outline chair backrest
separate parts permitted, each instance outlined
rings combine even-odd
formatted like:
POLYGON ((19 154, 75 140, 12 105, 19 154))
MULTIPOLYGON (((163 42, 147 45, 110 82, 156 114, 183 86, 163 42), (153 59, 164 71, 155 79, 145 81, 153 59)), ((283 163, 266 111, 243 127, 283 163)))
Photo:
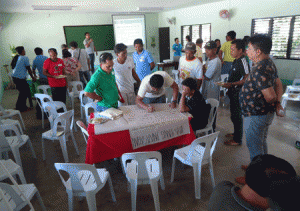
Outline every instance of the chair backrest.
POLYGON ((50 123, 51 128, 53 128, 53 125, 54 121, 59 115, 56 109, 55 102, 53 101, 51 102, 47 102, 43 104, 43 108, 46 113, 47 115, 48 113, 48 119, 50 123))
POLYGON ((122 166, 125 173, 127 172, 127 167, 128 163, 133 162, 137 162, 137 176, 139 183, 144 184, 142 183, 146 184, 149 183, 149 177, 147 171, 147 161, 155 159, 159 164, 159 177, 161 176, 162 172, 162 157, 160 152, 155 151, 151 151, 149 152, 143 152, 127 153, 123 154, 121 158, 122 166))
POLYGON ((60 122, 61 124, 61 125, 64 129, 64 133, 66 134, 70 132, 72 130, 74 118, 74 110, 70 110, 70 111, 65 112, 59 116, 54 120, 52 132, 52 136, 56 136, 57 134, 57 128, 59 125, 60 122))
POLYGON ((90 102, 92 103, 88 103, 84 106, 86 119, 86 123, 88 124, 89 120, 89 109, 91 108, 95 111, 96 111, 97 105, 97 103, 95 102, 90 102))
MULTIPOLYGON (((12 186, 5 183, 0 183, 0 189, 2 189, 4 196, 7 199, 2 199, 2 200, 6 200, 11 207, 12 210, 20 210, 27 205, 27 202, 23 200, 16 190, 12 188, 12 186)), ((9 210, 8 207, 7 209, 9 210)), ((1 201, 1 197, 0 200, 1 201)))
POLYGON ((54 100, 47 94, 40 94, 36 93, 35 95, 34 93, 35 98, 40 99, 38 100, 37 101, 41 109, 42 109, 45 107, 43 106, 45 102, 51 102, 54 100))
POLYGON ((92 101, 94 100, 86 96, 85 95, 84 93, 86 92, 83 90, 81 92, 80 90, 79 97, 81 104, 82 108, 83 107, 88 103, 94 102, 92 101))
POLYGON ((300 86, 300 78, 296 78, 296 80, 295 78, 292 85, 295 86, 300 86))
POLYGON ((14 139, 14 142, 18 142, 19 143, 23 142, 22 139, 21 135, 19 131, 16 126, 17 125, 9 124, 0 124, 0 147, 10 147, 10 146, 7 141, 5 135, 5 131, 13 131, 16 135, 17 139, 14 139))
POLYGON ((71 88, 72 91, 71 92, 78 94, 79 94, 80 91, 83 90, 83 85, 81 81, 73 81, 68 83, 69 88, 68 90, 71 88))
POLYGON ((78 120, 77 122, 76 120, 76 123, 81 130, 84 138, 87 144, 87 139, 89 136, 88 132, 87 131, 87 127, 86 126, 82 121, 78 120))
POLYGON ((48 85, 40 85, 38 86, 37 87, 37 91, 38 93, 41 89, 42 93, 43 94, 49 94, 48 90, 52 91, 51 90, 51 87, 48 85))
POLYGON ((69 163, 54 163, 55 167, 58 172, 61 179, 66 188, 75 192, 76 191, 84 191, 84 186, 89 183, 93 183, 95 181, 97 186, 102 188, 103 187, 105 183, 102 183, 97 172, 96 168, 92 165, 87 164, 69 163), (62 176, 60 171, 64 171, 68 173, 71 180, 71 186, 69 186, 67 182, 62 176))
POLYGON ((219 101, 215 99, 211 98, 210 98, 206 100, 206 103, 211 105, 211 107, 208 119, 208 123, 206 127, 211 127, 215 118, 216 114, 217 114, 217 110, 219 105, 219 101))

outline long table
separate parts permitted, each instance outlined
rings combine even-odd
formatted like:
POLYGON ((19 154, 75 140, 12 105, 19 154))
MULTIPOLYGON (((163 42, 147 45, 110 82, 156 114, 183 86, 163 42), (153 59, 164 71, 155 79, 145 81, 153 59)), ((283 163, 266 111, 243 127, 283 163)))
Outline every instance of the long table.
MULTIPOLYGON (((148 113, 144 110, 135 106, 137 105, 120 107, 124 115, 120 118, 116 120, 111 120, 103 124, 98 125, 90 124, 88 126, 88 131, 89 135, 86 152, 86 163, 91 164, 97 163, 122 156, 122 154, 130 152, 155 151, 172 146, 181 145, 186 145, 191 144, 195 137, 194 133, 190 124, 191 115, 187 113, 183 114, 179 112, 179 108, 173 109, 169 108, 168 104, 153 104, 155 111, 154 113, 148 113), (133 141, 134 137, 136 140, 136 134, 146 133, 151 131, 160 135, 163 134, 164 138, 165 139, 158 142, 148 144, 144 141, 142 145, 133 141), (188 132, 182 135, 176 136, 176 130, 177 132, 176 123, 180 127, 184 126, 188 132), (166 131, 162 131, 163 127, 166 127, 166 131), (161 116, 163 118, 157 118, 161 116)), ((90 117, 93 118, 93 113, 90 117)))

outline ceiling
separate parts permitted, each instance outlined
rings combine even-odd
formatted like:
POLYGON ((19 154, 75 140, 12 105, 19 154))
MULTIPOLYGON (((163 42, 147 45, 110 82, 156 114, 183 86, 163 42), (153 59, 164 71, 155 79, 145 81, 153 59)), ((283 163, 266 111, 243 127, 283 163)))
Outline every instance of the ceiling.
POLYGON ((79 1, 67 0, 47 0, 43 1, 39 0, 0 0, 0 12, 13 13, 39 13, 60 12, 62 11, 45 10, 41 11, 33 10, 31 5, 56 6, 73 6, 72 11, 81 12, 94 12, 117 13, 130 13, 134 12, 141 13, 154 12, 158 12, 170 10, 179 8, 192 6, 214 2, 223 1, 223 0, 163 0, 83 0, 79 1), (138 10, 138 8, 145 8, 147 11, 143 10, 138 10))

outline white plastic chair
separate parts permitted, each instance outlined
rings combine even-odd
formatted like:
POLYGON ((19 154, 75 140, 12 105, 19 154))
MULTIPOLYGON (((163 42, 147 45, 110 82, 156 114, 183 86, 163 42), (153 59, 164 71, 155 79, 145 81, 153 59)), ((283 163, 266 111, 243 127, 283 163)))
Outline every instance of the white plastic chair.
POLYGON ((6 119, 1 119, 0 117, 0 125, 3 124, 10 125, 14 125, 19 129, 20 133, 20 134, 24 134, 24 133, 19 121, 18 120, 6 119))
POLYGON ((0 104, 0 111, 1 115, 0 116, 2 119, 11 118, 14 116, 18 115, 20 119, 24 130, 25 130, 25 126, 21 115, 20 111, 11 109, 4 109, 0 104))
POLYGON ((162 168, 162 157, 160 152, 153 151, 151 152, 145 152, 127 153, 123 154, 121 158, 122 162, 122 166, 125 173, 128 181, 131 185, 131 194, 132 210, 135 211, 136 209, 137 185, 140 184, 151 184, 152 193, 154 198, 155 208, 156 211, 160 210, 159 198, 158 191, 158 180, 160 180, 161 187, 164 191, 165 187, 162 168))
POLYGON ((15 125, 0 125, 0 150, 1 154, 4 152, 5 157, 8 158, 7 152, 11 150, 13 154, 17 164, 21 166, 22 168, 22 163, 20 155, 19 148, 25 144, 27 141, 30 147, 34 158, 36 158, 35 152, 31 142, 28 135, 21 135, 19 131, 15 125), (12 131, 17 135, 15 136, 11 136, 5 137, 5 131, 12 131))
POLYGON ((39 92, 41 90, 43 94, 45 94, 49 95, 49 91, 48 91, 49 89, 51 94, 51 87, 48 85, 41 85, 37 86, 36 90, 37 88, 37 92, 39 92))
POLYGON ((44 103, 49 102, 53 102, 54 107, 55 105, 56 110, 63 108, 63 110, 66 112, 67 111, 66 106, 63 102, 59 101, 53 101, 53 99, 47 94, 34 94, 35 98, 39 99, 37 101, 39 106, 40 106, 42 114, 42 127, 44 130, 44 114, 45 112, 44 107, 44 103))
POLYGON ((38 190, 34 184, 27 184, 15 186, 16 185, 9 185, 4 183, 0 183, 0 188, 3 192, 5 198, 4 199, 0 197, 0 210, 9 210, 18 211, 23 209, 28 204, 26 200, 21 195, 21 191, 28 201, 30 201, 33 197, 35 195, 36 195, 43 210, 45 211, 46 209, 44 205, 41 197, 38 190), (7 202, 9 207, 8 208, 5 202, 6 201, 7 202))
POLYGON ((21 167, 14 162, 10 159, 7 160, 0 160, 0 181, 4 180, 5 179, 9 178, 9 176, 2 167, 2 163, 4 166, 8 171, 11 175, 18 175, 23 185, 27 183, 23 172, 21 167))
POLYGON ((206 134, 205 135, 213 132, 213 123, 216 116, 218 107, 219 105, 219 101, 215 99, 211 98, 210 98, 206 100, 206 103, 211 105, 210 113, 208 118, 208 122, 205 128, 198 130, 195 132, 197 137, 202 133, 206 134))
POLYGON ((209 166, 211 177, 213 188, 215 185, 213 169, 212 161, 212 157, 218 138, 219 132, 218 132, 198 138, 192 142, 192 144, 174 151, 172 167, 171 180, 172 183, 174 180, 175 166, 176 158, 181 162, 186 165, 192 166, 194 171, 195 194, 196 199, 201 199, 201 166, 209 163, 209 166))
POLYGON ((90 116, 89 113, 89 109, 93 109, 94 112, 97 111, 97 103, 95 102, 90 102, 92 103, 87 103, 84 107, 85 110, 86 124, 89 124, 89 120, 90 116))
POLYGON ((295 86, 300 86, 300 78, 296 78, 296 80, 295 78, 292 85, 295 86))
POLYGON ((86 125, 81 121, 77 121, 76 123, 81 130, 81 131, 86 143, 87 143, 87 140, 89 136, 89 134, 88 134, 86 125))
POLYGON ((96 200, 96 196, 95 198, 96 193, 104 187, 107 181, 108 181, 113 202, 116 202, 115 194, 113 188, 111 178, 109 172, 105 168, 97 169, 92 165, 86 164, 76 164, 54 163, 55 167, 58 172, 61 179, 66 189, 68 196, 69 211, 73 211, 73 200, 74 196, 86 197, 88 205, 90 211, 97 211, 96 200), (69 178, 66 180, 62 176, 60 171, 64 171, 69 174, 69 178))
POLYGON ((80 91, 83 90, 83 85, 81 81, 73 81, 68 83, 68 89, 67 87, 68 93, 68 97, 69 95, 70 102, 72 106, 72 109, 74 109, 74 100, 75 98, 79 98, 80 91))
POLYGON ((51 141, 57 140, 59 141, 62 149, 63 155, 65 162, 69 162, 66 143, 66 142, 70 136, 72 140, 77 153, 79 156, 79 153, 75 138, 74 137, 72 129, 73 125, 74 117, 74 110, 72 110, 64 113, 59 116, 54 120, 53 127, 52 129, 42 134, 42 142, 43 160, 45 160, 45 154, 44 139, 53 140, 51 141))
POLYGON ((86 94, 84 94, 85 92, 83 89, 81 92, 80 90, 79 97, 81 105, 80 107, 81 115, 81 119, 84 120, 84 113, 83 109, 84 111, 84 106, 88 103, 92 103, 93 101, 94 100, 88 97, 84 95, 86 94))

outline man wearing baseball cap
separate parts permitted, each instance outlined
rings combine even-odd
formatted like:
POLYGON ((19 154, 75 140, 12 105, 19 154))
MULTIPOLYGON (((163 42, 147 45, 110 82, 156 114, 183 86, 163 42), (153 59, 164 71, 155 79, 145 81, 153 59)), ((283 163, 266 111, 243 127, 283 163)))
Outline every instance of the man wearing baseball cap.
POLYGON ((202 64, 199 59, 194 56, 196 52, 196 44, 192 42, 188 42, 186 46, 185 47, 185 56, 182 56, 179 61, 179 67, 178 67, 180 79, 179 84, 179 95, 178 102, 180 101, 182 90, 182 81, 186 79, 187 78, 192 78, 196 79, 197 83, 197 90, 199 90, 202 82, 202 75, 203 77, 202 68, 202 64))
POLYGON ((216 54, 217 49, 217 45, 215 41, 210 41, 206 43, 205 48, 206 56, 208 57, 208 61, 206 63, 206 71, 204 75, 204 78, 202 88, 202 95, 203 95, 205 99, 213 98, 217 100, 219 100, 219 94, 220 90, 219 86, 215 84, 215 82, 219 82, 221 79, 221 71, 222 65, 220 60, 216 54))

